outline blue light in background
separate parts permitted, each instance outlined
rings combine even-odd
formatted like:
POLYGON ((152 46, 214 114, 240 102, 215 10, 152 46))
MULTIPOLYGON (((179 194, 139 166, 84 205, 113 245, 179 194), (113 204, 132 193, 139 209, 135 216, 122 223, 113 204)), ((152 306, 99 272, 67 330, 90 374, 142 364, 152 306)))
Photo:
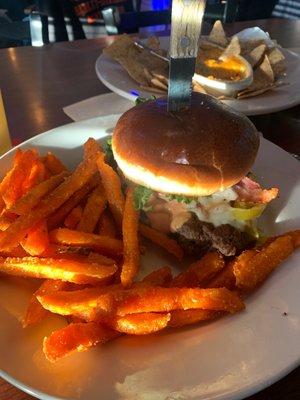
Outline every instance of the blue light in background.
POLYGON ((171 0, 152 0, 152 9, 155 10, 162 10, 170 8, 171 2, 171 0))
POLYGON ((130 93, 133 95, 138 97, 139 96, 139 92, 135 90, 130 90, 130 93))

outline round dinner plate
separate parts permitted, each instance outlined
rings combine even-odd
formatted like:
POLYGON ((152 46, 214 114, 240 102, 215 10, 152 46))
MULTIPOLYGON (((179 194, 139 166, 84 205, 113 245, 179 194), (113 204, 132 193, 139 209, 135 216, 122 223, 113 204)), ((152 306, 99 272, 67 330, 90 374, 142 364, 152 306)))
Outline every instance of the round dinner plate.
MULTIPOLYGON (((300 251, 293 254, 269 279, 260 289, 246 299, 246 311, 212 322, 144 337, 123 337, 105 345, 96 347, 84 353, 77 353, 54 364, 48 363, 42 352, 42 339, 54 330, 67 324, 62 317, 52 315, 36 326, 23 329, 20 323, 30 296, 37 284, 29 280, 1 276, 0 284, 0 375, 9 382, 34 396, 47 400, 53 399, 110 400, 180 400, 185 399, 204 400, 228 400, 241 399, 271 384, 300 364, 300 299, 299 292, 300 270, 300 251)), ((300 164, 287 153, 263 138, 253 171, 266 187, 277 185, 282 193, 267 209, 261 223, 267 233, 277 234, 300 227, 299 207, 300 199, 300 164)), ((100 140, 110 134, 119 116, 115 115, 70 124, 55 129, 38 136, 22 144, 18 148, 36 147, 41 153, 51 151, 61 158, 69 168, 74 168, 82 156, 82 145, 90 136, 100 140)), ((165 265, 170 265, 178 270, 172 259, 162 252, 150 248, 142 260, 144 272, 165 265)), ((11 164, 15 148, 0 159, 0 176, 4 174, 11 164)))
MULTIPOLYGON (((300 56, 295 52, 285 49, 281 49, 286 58, 287 76, 283 79, 284 84, 275 89, 260 95, 243 99, 223 100, 224 103, 247 115, 257 115, 275 112, 289 108, 300 103, 300 56)), ((111 90, 121 96, 133 101, 135 100, 137 96, 146 97, 146 98, 154 94, 140 89, 138 83, 133 80, 123 68, 123 67, 110 57, 102 53, 98 58, 95 65, 96 73, 101 82, 111 90)), ((159 37, 163 49, 169 49, 169 37, 159 37)))

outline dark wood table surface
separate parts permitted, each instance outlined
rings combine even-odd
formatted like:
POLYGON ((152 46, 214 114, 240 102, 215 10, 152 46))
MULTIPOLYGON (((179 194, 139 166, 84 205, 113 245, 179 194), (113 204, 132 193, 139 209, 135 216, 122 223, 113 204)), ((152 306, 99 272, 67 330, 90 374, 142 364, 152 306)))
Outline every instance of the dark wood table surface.
MULTIPOLYGON (((35 135, 50 129, 70 122, 69 118, 63 113, 62 108, 78 101, 110 91, 97 79, 94 69, 95 62, 104 47, 114 40, 112 36, 98 39, 56 43, 39 48, 29 47, 13 48, 0 50, 0 87, 4 101, 10 133, 14 144, 19 143, 35 135)), ((252 117, 253 121, 266 138, 292 153, 300 155, 300 105, 284 111, 271 114, 252 117)), ((284 47, 300 47, 300 20, 268 19, 230 24, 226 25, 226 31, 231 34, 249 26, 259 26, 266 31, 284 47)), ((300 367, 287 376, 270 387, 251 397, 247 400, 300 400, 300 367)), ((33 398, 13 387, 0 378, 0 400, 28 400, 33 398)))

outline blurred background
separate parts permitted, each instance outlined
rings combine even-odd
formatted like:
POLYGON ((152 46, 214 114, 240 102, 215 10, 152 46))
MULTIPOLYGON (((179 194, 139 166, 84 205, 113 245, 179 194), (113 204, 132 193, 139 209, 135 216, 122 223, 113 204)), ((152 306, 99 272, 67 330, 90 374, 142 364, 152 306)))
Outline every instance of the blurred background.
MULTIPOLYGON (((93 0, 89 1, 79 0, 0 0, 0 48, 32 45, 39 46, 50 42, 67 41, 94 38, 108 35, 137 32, 141 30, 164 31, 169 27, 171 0, 93 0)), ((217 19, 227 22, 252 20, 276 17, 292 19, 300 19, 300 0, 207 0, 205 19, 209 22, 213 22, 217 19)))

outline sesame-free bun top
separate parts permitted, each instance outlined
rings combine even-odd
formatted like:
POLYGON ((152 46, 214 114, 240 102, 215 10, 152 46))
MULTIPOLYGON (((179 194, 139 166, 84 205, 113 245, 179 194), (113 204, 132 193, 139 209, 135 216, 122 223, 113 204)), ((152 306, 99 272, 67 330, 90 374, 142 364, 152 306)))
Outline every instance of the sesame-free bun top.
POLYGON ((226 189, 241 180, 249 171, 255 159, 259 145, 259 135, 255 127, 247 117, 210 96, 193 92, 191 108, 175 113, 167 112, 167 98, 161 98, 138 105, 124 113, 118 121, 114 130, 112 141, 112 147, 115 159, 119 167, 127 178, 135 183, 149 187, 155 191, 193 196, 209 195, 217 191, 226 189))

